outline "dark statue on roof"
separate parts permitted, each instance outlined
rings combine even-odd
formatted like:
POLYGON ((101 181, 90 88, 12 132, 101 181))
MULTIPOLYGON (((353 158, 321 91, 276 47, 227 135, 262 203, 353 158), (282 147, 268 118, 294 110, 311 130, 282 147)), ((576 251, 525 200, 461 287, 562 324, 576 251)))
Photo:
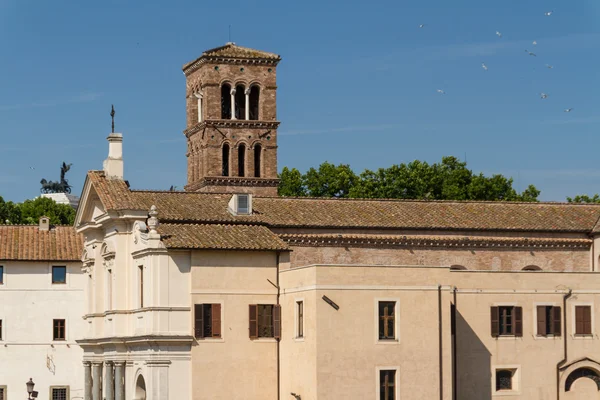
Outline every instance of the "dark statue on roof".
POLYGON ((71 187, 68 183, 68 181, 65 177, 66 173, 69 171, 72 164, 67 164, 63 162, 61 167, 60 182, 46 181, 46 179, 42 179, 40 183, 42 186, 40 190, 41 193, 71 193, 71 187))

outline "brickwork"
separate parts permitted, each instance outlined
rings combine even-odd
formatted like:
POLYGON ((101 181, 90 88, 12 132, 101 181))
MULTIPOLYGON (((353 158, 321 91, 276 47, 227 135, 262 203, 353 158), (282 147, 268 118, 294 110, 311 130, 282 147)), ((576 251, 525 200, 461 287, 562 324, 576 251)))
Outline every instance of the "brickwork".
MULTIPOLYGON (((223 144, 229 145, 229 176, 238 177, 277 179, 277 129, 278 125, 276 111, 276 61, 264 62, 260 58, 261 52, 245 52, 245 48, 229 44, 223 47, 249 54, 248 58, 222 59, 207 57, 206 61, 192 68, 189 64, 184 67, 187 82, 186 101, 187 128, 185 132, 188 139, 188 182, 185 190, 209 192, 236 192, 239 187, 244 187, 244 192, 252 192, 250 182, 230 187, 224 185, 210 186, 211 178, 223 177, 223 144), (224 84, 238 90, 249 89, 255 86, 259 87, 258 120, 246 121, 244 115, 240 120, 222 119, 222 90, 224 84), (239 166, 239 152, 242 145, 245 149, 244 173, 242 175, 239 166), (199 101, 196 95, 201 93, 202 119, 198 119, 199 101), (256 150, 260 152, 259 162, 255 156, 256 150), (260 165, 259 173, 256 173, 255 163, 260 165)), ((276 189, 260 187, 255 194, 276 195, 276 189)), ((214 54, 213 50, 204 53, 200 60, 208 53, 214 54)))

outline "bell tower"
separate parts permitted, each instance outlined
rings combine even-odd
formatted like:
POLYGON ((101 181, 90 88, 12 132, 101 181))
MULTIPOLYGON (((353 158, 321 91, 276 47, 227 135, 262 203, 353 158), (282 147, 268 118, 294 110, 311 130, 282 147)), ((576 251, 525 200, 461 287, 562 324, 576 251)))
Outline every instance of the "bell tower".
POLYGON ((277 196, 277 129, 279 125, 276 114, 276 67, 282 57, 275 54, 238 46, 230 42, 223 46, 205 51, 200 57, 184 66, 183 71, 186 77, 186 104, 187 126, 184 132, 187 139, 188 172, 186 190, 191 191, 219 193, 251 193, 257 196, 277 196))

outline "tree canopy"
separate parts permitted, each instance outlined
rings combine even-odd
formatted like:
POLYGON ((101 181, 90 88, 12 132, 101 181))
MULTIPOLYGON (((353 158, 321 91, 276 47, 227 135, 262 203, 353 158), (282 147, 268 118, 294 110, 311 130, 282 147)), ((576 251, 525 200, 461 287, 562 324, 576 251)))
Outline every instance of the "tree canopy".
POLYGON ((459 160, 455 157, 443 157, 441 162, 430 164, 418 160, 372 171, 367 169, 358 175, 346 164, 335 165, 328 162, 322 163, 318 169, 310 168, 304 175, 296 169, 284 168, 279 176, 280 180, 279 191, 280 196, 297 196, 355 198, 387 198, 410 199, 451 200, 525 201, 537 201, 540 191, 532 184, 519 194, 513 187, 513 179, 497 174, 488 177, 482 173, 476 174, 467 167, 467 163, 459 160))
POLYGON ((570 203, 600 203, 600 195, 598 194, 593 195, 595 196, 581 195, 576 195, 575 197, 571 198, 572 197, 567 197, 567 201, 570 203))
POLYGON ((6 202, 0 195, 0 224, 38 224, 40 216, 45 216, 49 218, 51 224, 60 225, 73 225, 75 217, 75 211, 70 205, 62 204, 58 204, 53 200, 49 198, 41 197, 31 200, 26 200, 22 203, 6 202))

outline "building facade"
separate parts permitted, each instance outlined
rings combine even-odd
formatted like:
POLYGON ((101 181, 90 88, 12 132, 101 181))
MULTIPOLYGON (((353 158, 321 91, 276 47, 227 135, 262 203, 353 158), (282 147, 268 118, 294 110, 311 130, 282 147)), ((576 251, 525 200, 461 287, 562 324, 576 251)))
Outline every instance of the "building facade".
POLYGON ((85 400, 175 399, 208 400, 321 399, 435 399, 476 400, 497 398, 532 399, 600 399, 599 292, 600 206, 575 204, 277 198, 277 133, 275 68, 280 56, 227 43, 183 67, 187 82, 188 185, 185 192, 131 190, 123 175, 122 135, 109 135, 109 155, 102 170, 88 172, 75 225, 84 238, 85 326, 78 342, 83 349, 85 400))
POLYGON ((80 258, 82 243, 81 237, 71 227, 50 225, 48 218, 41 217, 39 226, 26 226, 8 225, 0 226, 0 400, 27 398, 26 383, 32 377, 40 399, 59 400, 83 398, 83 373, 81 366, 83 351, 75 341, 84 327, 82 319, 84 292, 80 258))

